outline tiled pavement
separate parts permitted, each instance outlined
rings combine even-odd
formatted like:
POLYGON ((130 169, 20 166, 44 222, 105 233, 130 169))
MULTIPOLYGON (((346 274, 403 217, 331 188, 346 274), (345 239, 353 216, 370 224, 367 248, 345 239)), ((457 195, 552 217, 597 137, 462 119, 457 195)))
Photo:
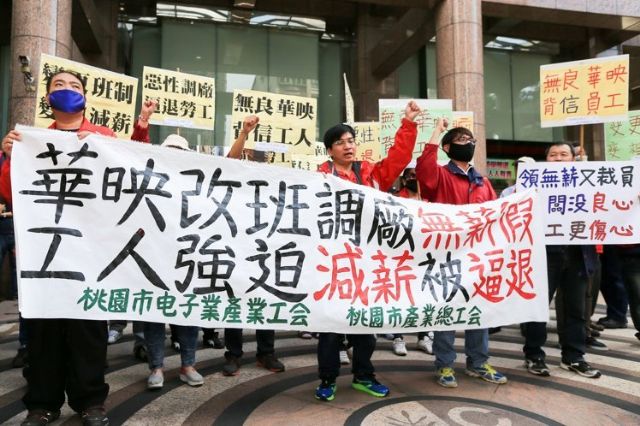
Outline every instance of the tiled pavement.
MULTIPOLYGON (((165 385, 161 391, 146 391, 147 366, 132 358, 133 340, 128 326, 124 339, 109 347, 107 378, 111 388, 107 406, 112 425, 203 425, 207 424, 292 425, 382 424, 389 425, 518 425, 541 424, 596 425, 640 425, 640 342, 636 339, 632 328, 605 331, 601 340, 609 346, 609 351, 589 351, 587 359, 604 373, 600 379, 586 379, 559 368, 559 352, 553 321, 549 324, 551 331, 546 349, 552 377, 542 378, 528 374, 522 365, 522 340, 517 326, 503 327, 503 331, 491 336, 491 363, 509 376, 509 384, 495 385, 463 375, 462 339, 456 341, 459 356, 457 368, 459 385, 458 389, 445 389, 435 383, 433 356, 415 350, 415 336, 405 336, 410 355, 398 358, 391 351, 391 342, 380 338, 374 358, 378 379, 392 389, 388 398, 377 399, 350 389, 349 367, 342 368, 336 399, 329 403, 317 402, 312 393, 317 383, 315 350, 316 340, 307 341, 299 339, 291 332, 277 333, 276 350, 279 357, 286 365, 286 372, 275 374, 257 367, 254 362, 255 340, 252 331, 246 331, 245 353, 240 375, 225 378, 221 373, 224 351, 199 348, 197 368, 205 377, 205 385, 199 388, 192 388, 178 381, 179 355, 167 346, 165 385)), ((17 348, 17 326, 12 320, 16 310, 9 301, 0 303, 0 424, 18 425, 26 414, 20 401, 25 389, 25 382, 19 369, 12 369, 9 364, 17 348)), ((79 425, 80 419, 65 404, 61 419, 54 424, 79 425)))

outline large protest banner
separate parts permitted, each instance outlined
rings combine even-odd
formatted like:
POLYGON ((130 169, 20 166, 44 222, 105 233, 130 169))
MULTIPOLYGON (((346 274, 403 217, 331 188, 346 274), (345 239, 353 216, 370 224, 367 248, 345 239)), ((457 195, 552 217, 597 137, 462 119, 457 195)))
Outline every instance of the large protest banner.
POLYGON ((628 161, 598 162, 588 162, 553 162, 523 163, 518 165, 517 191, 535 189, 540 192, 541 197, 540 201, 544 208, 545 240, 548 245, 621 244, 640 243, 640 199, 640 180, 638 176, 638 162, 628 161))
POLYGON ((260 120, 254 131, 250 134, 245 144, 245 148, 287 154, 313 154, 315 150, 317 110, 317 100, 313 98, 302 97, 247 90, 234 90, 232 118, 233 128, 232 136, 234 140, 238 137, 244 118, 249 115, 256 115, 260 120))
MULTIPOLYGON (((420 156, 425 146, 429 141, 438 118, 446 118, 451 124, 453 119, 452 104, 452 100, 434 99, 417 99, 416 102, 423 111, 414 119, 418 125, 418 134, 412 158, 416 159, 420 156)), ((401 121, 404 116, 405 107, 409 101, 408 99, 379 99, 379 106, 380 138, 382 146, 381 154, 383 158, 386 157, 388 151, 394 142, 394 137, 396 132, 400 126, 401 121)), ((438 153, 438 160, 448 160, 445 153, 440 150, 438 153)))
POLYGON ((34 126, 46 128, 53 123, 53 114, 46 99, 47 89, 46 84, 48 77, 60 70, 69 70, 77 72, 84 78, 86 90, 86 107, 85 116, 93 124, 110 128, 121 138, 128 139, 132 133, 135 120, 135 111, 138 79, 73 61, 53 56, 42 54, 41 56, 37 90, 37 97, 38 101, 34 126))
POLYGON ((622 55, 577 61, 544 65, 540 67, 540 106, 541 128, 626 120, 628 108, 629 62, 629 55, 622 55))
POLYGON ((80 141, 71 133, 20 127, 24 141, 14 147, 12 175, 19 272, 20 309, 24 317, 127 319, 201 326, 329 331, 359 333, 477 328, 548 319, 546 258, 536 191, 527 191, 489 203, 461 206, 443 205, 399 198, 325 174, 286 169, 92 135, 80 141))
POLYGON ((157 111, 153 114, 149 120, 151 124, 209 130, 213 130, 215 114, 215 80, 209 77, 145 66, 143 70, 143 81, 142 96, 144 100, 153 99, 158 101, 157 111))
POLYGON ((605 124, 605 157, 606 161, 629 160, 636 158, 640 158, 640 110, 633 110, 628 112, 628 119, 623 121, 611 122, 605 124))

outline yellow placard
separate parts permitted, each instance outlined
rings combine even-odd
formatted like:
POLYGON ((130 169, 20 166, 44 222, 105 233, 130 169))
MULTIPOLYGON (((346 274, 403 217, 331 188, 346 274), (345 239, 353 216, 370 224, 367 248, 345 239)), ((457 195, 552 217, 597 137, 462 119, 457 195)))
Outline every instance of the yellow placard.
POLYGON ((233 101, 231 142, 236 139, 241 129, 244 118, 249 115, 255 115, 259 117, 260 121, 245 143, 246 148, 279 153, 300 154, 314 154, 315 150, 317 110, 317 100, 313 98, 293 96, 247 90, 235 90, 233 101))
POLYGON ((351 124, 356 133, 355 139, 357 144, 356 155, 356 159, 362 161, 376 162, 381 160, 382 156, 382 149, 380 141, 380 126, 379 122, 358 122, 351 124))
POLYGON ((452 120, 453 120, 452 124, 449 128, 461 127, 465 128, 474 133, 474 115, 473 111, 453 111, 452 116, 452 120))
POLYGON ((34 123, 36 127, 49 127, 53 121, 53 113, 46 99, 46 84, 48 77, 62 69, 76 72, 82 76, 85 81, 86 95, 85 117, 94 124, 110 128, 121 138, 128 139, 132 133, 135 120, 135 108, 138 78, 132 77, 46 54, 41 55, 37 92, 38 105, 34 123))
POLYGON ((209 77, 145 66, 143 72, 142 94, 143 100, 154 99, 158 101, 157 111, 151 116, 150 123, 160 125, 191 128, 198 129, 213 130, 215 113, 214 107, 215 103, 215 80, 209 77))
POLYGON ((629 62, 629 55, 621 55, 578 61, 545 65, 540 67, 540 107, 541 127, 550 127, 618 121, 626 120, 628 108, 629 62))

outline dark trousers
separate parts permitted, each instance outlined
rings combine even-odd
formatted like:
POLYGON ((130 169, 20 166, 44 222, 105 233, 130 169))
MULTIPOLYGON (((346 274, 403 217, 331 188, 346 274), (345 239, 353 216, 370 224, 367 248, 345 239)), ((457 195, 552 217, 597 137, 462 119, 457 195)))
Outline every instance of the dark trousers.
POLYGON ((28 410, 39 409, 54 411, 59 410, 64 403, 66 391, 69 405, 74 411, 79 412, 91 407, 104 405, 110 387, 105 382, 104 372, 106 363, 107 341, 107 321, 60 319, 28 319, 29 341, 27 346, 29 365, 24 371, 28 386, 23 401, 28 410))
MULTIPOLYGON (((224 334, 226 350, 225 357, 233 356, 239 358, 243 355, 243 330, 227 328, 224 334)), ((269 355, 274 354, 274 348, 275 332, 272 330, 256 330, 257 356, 269 355)))
MULTIPOLYGON (((584 263, 580 246, 568 246, 562 253, 554 252, 548 253, 547 260, 549 292, 550 301, 556 292, 556 305, 557 325, 561 348, 563 362, 570 363, 583 360, 586 340, 586 298, 589 283, 588 278, 582 271, 584 263)), ((540 358, 544 359, 545 353, 541 347, 546 343, 547 336, 546 323, 542 322, 530 322, 524 324, 525 344, 523 350, 526 357, 532 359, 540 358)))
POLYGON ((636 330, 640 331, 640 253, 634 254, 624 254, 622 257, 622 274, 629 302, 629 307, 632 320, 636 330))
POLYGON ((606 245, 601 258, 602 262, 602 277, 600 289, 607 306, 606 313, 606 317, 610 318, 618 322, 627 323, 627 313, 629 302, 622 275, 621 252, 620 248, 616 246, 606 245))
MULTIPOLYGON (((334 381, 339 374, 340 370, 340 365, 339 352, 343 346, 344 334, 330 333, 320 333, 319 336, 317 352, 319 371, 319 376, 321 380, 334 381)), ((376 338, 372 335, 348 335, 348 340, 353 349, 352 370, 353 375, 358 378, 370 378, 374 376, 374 368, 371 362, 371 357, 375 349, 376 343, 376 338)))

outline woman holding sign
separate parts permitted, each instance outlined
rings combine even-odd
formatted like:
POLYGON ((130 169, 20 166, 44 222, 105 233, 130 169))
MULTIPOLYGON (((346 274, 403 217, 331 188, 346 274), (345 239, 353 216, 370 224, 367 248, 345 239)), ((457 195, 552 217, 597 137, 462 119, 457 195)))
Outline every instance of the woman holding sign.
MULTIPOLYGON (((67 395, 69 406, 81 415, 83 425, 102 426, 109 424, 104 405, 110 387, 105 383, 104 373, 107 347, 107 322, 95 320, 61 319, 34 319, 25 320, 28 332, 27 355, 29 367, 24 371, 28 386, 23 401, 29 411, 23 425, 44 425, 56 420, 67 395)), ((80 140, 92 133, 115 137, 115 133, 109 128, 94 125, 85 118, 86 94, 85 81, 81 75, 71 70, 61 70, 48 76, 46 99, 52 109, 55 122, 48 128, 77 133, 80 140)), ((143 104, 139 119, 135 124, 132 139, 149 143, 148 120, 156 106, 155 101, 148 101, 143 104)), ((5 161, 0 172, 0 192, 11 195, 10 161, 5 161)), ((22 139, 18 131, 12 129, 2 141, 3 151, 10 157, 13 143, 22 139)))

